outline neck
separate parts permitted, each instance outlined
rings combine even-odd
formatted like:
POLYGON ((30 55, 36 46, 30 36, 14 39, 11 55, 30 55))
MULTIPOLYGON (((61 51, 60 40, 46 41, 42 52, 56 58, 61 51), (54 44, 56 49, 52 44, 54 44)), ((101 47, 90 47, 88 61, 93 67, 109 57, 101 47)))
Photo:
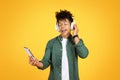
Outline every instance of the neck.
POLYGON ((62 38, 67 39, 70 35, 70 34, 66 36, 62 36, 61 34, 62 38))

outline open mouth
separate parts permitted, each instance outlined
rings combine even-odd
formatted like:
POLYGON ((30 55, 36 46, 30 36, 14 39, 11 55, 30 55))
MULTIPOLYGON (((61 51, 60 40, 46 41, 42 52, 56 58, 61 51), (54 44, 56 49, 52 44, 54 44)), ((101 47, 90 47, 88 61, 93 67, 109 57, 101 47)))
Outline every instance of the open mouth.
POLYGON ((66 30, 61 30, 62 33, 66 32, 68 30, 64 29, 66 30))

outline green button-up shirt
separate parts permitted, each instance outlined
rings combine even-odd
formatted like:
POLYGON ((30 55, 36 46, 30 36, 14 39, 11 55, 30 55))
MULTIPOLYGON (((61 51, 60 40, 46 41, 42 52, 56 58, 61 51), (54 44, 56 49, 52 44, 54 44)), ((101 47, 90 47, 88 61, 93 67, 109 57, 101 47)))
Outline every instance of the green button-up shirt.
MULTIPOLYGON (((45 54, 42 60, 40 61, 43 63, 43 67, 42 70, 47 68, 50 64, 50 74, 48 80, 61 80, 61 76, 62 60, 62 45, 61 40, 62 42, 62 37, 60 36, 58 36, 48 41, 45 52, 45 54)), ((69 36, 67 42, 66 48, 68 61, 69 69, 69 79, 72 80, 79 80, 78 67, 78 55, 81 58, 86 58, 88 54, 88 50, 84 44, 82 39, 79 40, 81 41, 77 42, 79 43, 75 45, 74 41, 73 40, 72 36, 69 36)))

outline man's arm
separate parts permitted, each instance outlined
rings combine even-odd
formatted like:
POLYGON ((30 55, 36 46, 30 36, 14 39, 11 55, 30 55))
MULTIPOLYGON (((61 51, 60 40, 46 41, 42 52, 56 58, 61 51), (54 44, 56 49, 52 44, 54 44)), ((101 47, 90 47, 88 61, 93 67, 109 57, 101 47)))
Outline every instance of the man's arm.
POLYGON ((31 65, 35 66, 39 69, 43 69, 42 70, 47 68, 51 63, 51 44, 53 44, 49 41, 47 44, 45 51, 45 53, 43 58, 40 62, 38 59, 33 59, 30 57, 29 61, 31 65))
POLYGON ((74 26, 73 37, 75 45, 76 51, 79 56, 79 57, 84 58, 86 58, 88 54, 88 50, 84 44, 82 39, 79 38, 78 33, 79 31, 77 25, 75 24, 74 26))

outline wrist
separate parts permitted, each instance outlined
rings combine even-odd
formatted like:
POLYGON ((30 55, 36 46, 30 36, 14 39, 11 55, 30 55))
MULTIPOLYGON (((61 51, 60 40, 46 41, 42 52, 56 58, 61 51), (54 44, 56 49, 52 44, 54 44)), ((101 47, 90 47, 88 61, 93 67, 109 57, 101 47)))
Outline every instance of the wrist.
POLYGON ((79 38, 78 34, 74 35, 73 34, 73 39, 77 38, 75 37, 79 38))
POLYGON ((74 35, 73 38, 73 39, 75 43, 75 44, 79 44, 78 43, 80 40, 78 35, 74 35))

